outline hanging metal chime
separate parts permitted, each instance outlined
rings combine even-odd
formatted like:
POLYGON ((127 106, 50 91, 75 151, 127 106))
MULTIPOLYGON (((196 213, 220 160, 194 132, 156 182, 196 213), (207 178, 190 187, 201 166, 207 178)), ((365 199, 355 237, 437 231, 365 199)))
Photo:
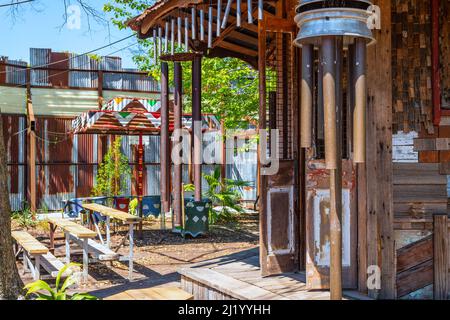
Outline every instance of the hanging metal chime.
MULTIPOLYGON (((342 138, 341 132, 342 126, 341 120, 343 99, 342 89, 343 70, 342 65, 344 48, 349 50, 348 57, 352 57, 348 70, 347 77, 349 83, 347 96, 353 105, 349 106, 353 111, 353 158, 355 163, 365 163, 366 136, 365 127, 367 93, 366 88, 366 46, 374 40, 368 23, 371 13, 368 9, 371 5, 370 1, 307 0, 306 0, 301 0, 297 8, 295 20, 300 30, 293 44, 302 48, 301 115, 301 148, 312 148, 312 119, 314 99, 314 74, 317 74, 318 101, 323 102, 323 108, 325 148, 325 164, 330 176, 330 210, 329 214, 330 264, 330 297, 334 300, 342 299, 342 162, 341 148, 342 138), (319 64, 316 71, 314 67, 314 48, 319 50, 319 64)), ((316 101, 316 107, 319 111, 321 107, 316 101)))
MULTIPOLYGON (((302 65, 303 71, 301 108, 302 122, 301 147, 310 148, 312 144, 312 105, 313 53, 314 48, 318 48, 322 55, 321 60, 322 66, 329 60, 335 62, 335 56, 323 56, 325 46, 332 45, 327 39, 341 38, 343 42, 343 49, 355 50, 355 57, 359 57, 360 61, 353 61, 353 69, 359 72, 359 77, 354 79, 355 100, 354 111, 354 128, 353 133, 354 163, 365 163, 365 115, 366 101, 365 66, 366 46, 374 42, 373 35, 367 24, 372 13, 368 9, 371 5, 371 1, 364 0, 356 1, 314 0, 301 0, 297 7, 295 20, 300 30, 293 44, 303 48, 303 58, 302 65)), ((329 105, 329 96, 325 94, 326 88, 324 88, 325 137, 326 163, 328 169, 336 169, 335 144, 330 141, 330 136, 335 130, 336 120, 333 116, 332 110, 327 110, 327 106, 334 107, 329 105)), ((326 82, 329 77, 325 74, 323 78, 326 82)), ((341 74, 334 76, 341 80, 341 74)))

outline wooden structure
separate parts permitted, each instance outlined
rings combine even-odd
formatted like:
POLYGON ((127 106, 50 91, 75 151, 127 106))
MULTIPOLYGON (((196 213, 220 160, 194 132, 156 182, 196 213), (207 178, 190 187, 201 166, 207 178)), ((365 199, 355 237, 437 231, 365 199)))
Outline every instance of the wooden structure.
POLYGON ((178 288, 174 287, 163 287, 159 288, 158 287, 154 288, 139 289, 129 290, 116 294, 107 297, 102 300, 193 300, 193 296, 190 294, 178 288))
POLYGON ((72 237, 78 241, 77 244, 82 248, 83 252, 83 279, 86 283, 88 279, 89 248, 89 240, 96 237, 96 233, 72 221, 66 219, 54 218, 50 218, 48 222, 49 222, 50 232, 50 251, 54 252, 54 233, 58 227, 62 229, 65 235, 66 259, 66 263, 70 263, 70 241, 72 237))
MULTIPOLYGON (((125 257, 129 264, 129 280, 131 281, 133 278, 133 259, 134 237, 134 229, 135 225, 141 221, 141 218, 124 212, 98 204, 92 203, 94 204, 82 204, 83 208, 93 214, 94 212, 98 213, 102 216, 106 217, 106 242, 104 241, 97 222, 93 219, 97 230, 97 234, 102 244, 105 244, 108 249, 110 248, 110 241, 111 219, 119 220, 123 223, 128 225, 129 247, 129 253, 128 257, 125 257)), ((113 257, 117 254, 111 251, 113 257)), ((103 257, 109 253, 102 253, 103 257)), ((109 259, 113 259, 111 256, 109 259)))
MULTIPOLYGON (((40 272, 41 266, 47 271, 51 278, 56 278, 58 274, 64 266, 64 264, 56 258, 53 254, 48 251, 50 250, 27 232, 23 231, 13 231, 12 236, 16 245, 15 255, 18 256, 22 250, 23 262, 23 272, 31 271, 34 281, 43 278, 40 272), (34 265, 31 259, 34 258, 34 265)), ((64 277, 70 274, 67 270, 62 276, 64 277)))
MULTIPOLYGON (((279 142, 279 149, 273 155, 280 161, 277 175, 259 175, 260 246, 258 271, 265 277, 306 270, 306 288, 328 290, 332 281, 338 288, 357 290, 373 298, 388 299, 400 298, 413 292, 420 296, 427 285, 434 284, 435 299, 446 298, 449 267, 445 265, 448 252, 448 224, 442 216, 447 214, 446 176, 449 172, 450 155, 447 141, 450 136, 450 114, 448 110, 449 60, 449 1, 389 0, 372 1, 370 20, 375 27, 372 31, 375 44, 367 49, 367 57, 349 49, 340 58, 324 64, 331 55, 308 47, 296 48, 291 44, 299 31, 294 21, 296 0, 257 1, 201 1, 161 0, 127 23, 142 38, 153 38, 156 49, 168 58, 171 45, 206 57, 235 57, 247 62, 259 71, 260 108, 259 130, 278 129, 278 138, 263 145, 279 142), (415 130, 419 139, 415 143, 417 155, 413 165, 393 163, 393 135, 403 135, 415 130), (322 125, 326 118, 332 126, 330 107, 340 102, 342 118, 337 118, 335 152, 324 146, 329 130, 322 125), (337 82, 336 101, 325 95, 324 90, 331 87, 325 76, 333 73, 329 65, 340 60, 340 68, 348 71, 341 83, 337 82), (336 245, 330 262, 330 245, 342 240, 342 260, 337 254, 336 245), (170 39, 168 48, 161 46, 170 30, 183 42, 170 39), (331 226, 341 229, 341 235, 329 232, 331 226), (302 61, 309 61, 312 69, 302 68, 302 61), (300 111, 301 104, 308 110, 306 119, 300 111), (412 266, 407 260, 421 257, 412 266), (427 240, 432 235, 432 251, 427 240), (420 268, 413 267, 420 261, 424 264, 420 268), (418 279, 415 284, 403 279, 418 279), (319 76, 312 76, 314 68, 319 76), (338 203, 342 196, 342 208, 338 203)), ((214 288, 214 279, 212 275, 206 280, 195 279, 202 286, 214 288)), ((317 1, 323 4, 337 3, 332 1, 317 1)), ((267 169, 262 162, 260 173, 267 169)))

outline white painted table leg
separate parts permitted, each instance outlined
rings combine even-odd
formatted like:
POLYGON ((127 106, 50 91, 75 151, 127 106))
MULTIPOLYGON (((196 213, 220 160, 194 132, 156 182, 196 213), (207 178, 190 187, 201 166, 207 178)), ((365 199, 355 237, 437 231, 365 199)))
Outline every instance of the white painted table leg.
POLYGON ((110 247, 110 220, 111 222, 110 216, 107 216, 106 219, 106 244, 109 249, 110 247))
POLYGON ((34 279, 35 281, 40 279, 40 255, 36 255, 35 258, 35 266, 34 279))
POLYGON ((134 234, 133 236, 134 230, 134 225, 135 224, 131 223, 129 225, 129 280, 132 281, 133 277, 133 256, 134 238, 134 234))
POLYGON ((88 239, 83 239, 83 279, 86 284, 88 280, 88 264, 89 260, 88 251, 88 239))
POLYGON ((23 261, 23 274, 26 274, 29 270, 28 265, 28 261, 27 254, 24 248, 23 250, 23 255, 22 253, 23 261))
POLYGON ((66 256, 65 261, 66 259, 66 264, 69 264, 70 262, 71 257, 70 248, 70 236, 69 232, 65 232, 65 250, 66 256))

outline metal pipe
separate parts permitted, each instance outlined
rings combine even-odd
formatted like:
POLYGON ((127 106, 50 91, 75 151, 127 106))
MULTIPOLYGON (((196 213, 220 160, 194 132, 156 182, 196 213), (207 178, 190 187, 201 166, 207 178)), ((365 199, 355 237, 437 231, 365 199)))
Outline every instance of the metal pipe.
POLYGON ((169 200, 170 202, 169 179, 170 172, 169 137, 169 68, 167 62, 161 62, 161 111, 160 155, 161 173, 160 186, 161 192, 162 214, 164 214, 170 211, 170 207, 169 200))
POLYGON ((158 57, 162 56, 161 55, 162 49, 161 50, 162 44, 162 39, 161 41, 162 35, 162 29, 160 26, 158 29, 158 57))
POLYGON ((241 4, 241 0, 237 0, 236 7, 236 25, 237 27, 241 27, 242 15, 241 4))
POLYGON ((342 216, 342 164, 340 148, 340 137, 338 128, 341 124, 341 98, 341 90, 342 62, 336 62, 342 58, 342 38, 338 41, 333 37, 323 37, 322 44, 324 75, 323 85, 325 125, 325 143, 327 168, 330 169, 330 298, 333 300, 342 300, 342 226, 341 222, 342 216), (340 90, 337 96, 337 90, 340 90), (340 74, 337 75, 338 70, 340 74))
POLYGON ((181 33, 182 27, 182 21, 180 16, 178 17, 177 18, 177 37, 178 47, 181 48, 182 44, 182 31, 181 33))
POLYGON ((301 93, 301 148, 311 148, 312 144, 312 115, 313 93, 313 61, 314 49, 313 45, 305 44, 302 48, 302 70, 301 93))
MULTIPOLYGON (((174 164, 173 201, 174 223, 174 227, 180 227, 182 224, 182 191, 183 193, 182 184, 182 164, 174 164)), ((182 127, 182 67, 180 62, 174 62, 174 84, 175 88, 174 93, 174 129, 179 131, 182 127)))
POLYGON ((213 29, 213 7, 211 6, 209 6, 208 13, 208 48, 212 48, 212 41, 213 33, 212 35, 213 29))
POLYGON ((189 24, 188 17, 185 17, 185 52, 188 52, 189 50, 189 37, 187 36, 189 36, 188 32, 189 34, 189 24))
POLYGON ((218 0, 217 3, 217 14, 216 31, 216 36, 219 37, 221 33, 221 16, 222 4, 221 0, 218 0))
POLYGON ((191 36, 193 40, 196 40, 196 32, 197 34, 196 27, 196 9, 197 8, 193 7, 191 9, 191 22, 192 28, 191 26, 192 35, 193 36, 191 36))
POLYGON ((201 9, 199 15, 200 13, 200 40, 203 41, 204 41, 204 33, 205 35, 204 26, 204 11, 205 10, 201 9))
POLYGON ((202 61, 201 56, 195 56, 192 63, 192 119, 194 126, 192 131, 193 133, 192 137, 193 139, 193 154, 194 166, 194 175, 195 197, 195 201, 201 201, 202 197, 202 171, 201 167, 202 159, 202 153, 201 128, 196 127, 201 123, 201 63, 202 61))
POLYGON ((325 160, 327 169, 336 169, 337 164, 336 153, 336 106, 335 83, 335 42, 334 37, 324 37, 322 40, 322 56, 321 58, 323 70, 323 89, 324 111, 325 148, 325 160))
POLYGON ((175 19, 171 19, 171 49, 170 47, 171 51, 171 55, 174 55, 175 36, 175 19))
POLYGON ((258 0, 258 20, 262 20, 264 16, 263 0, 258 0))
POLYGON ((354 149, 354 163, 364 163, 366 158, 365 156, 366 146, 366 115, 367 97, 366 74, 366 41, 358 37, 355 41, 355 64, 354 68, 355 76, 355 105, 353 123, 354 129, 353 133, 354 149))
POLYGON ((157 31, 154 27, 153 32, 153 43, 154 49, 153 47, 154 59, 154 64, 156 64, 157 60, 157 42, 156 38, 157 34, 157 31))
POLYGON ((247 8, 248 22, 249 24, 253 24, 253 15, 252 10, 253 12, 252 5, 252 0, 247 0, 247 8))
POLYGON ((164 47, 164 52, 167 53, 168 51, 168 45, 169 29, 169 23, 167 20, 165 23, 165 30, 164 47))
POLYGON ((229 14, 231 9, 231 5, 233 0, 228 0, 224 15, 221 27, 223 29, 225 29, 227 25, 228 19, 229 14))

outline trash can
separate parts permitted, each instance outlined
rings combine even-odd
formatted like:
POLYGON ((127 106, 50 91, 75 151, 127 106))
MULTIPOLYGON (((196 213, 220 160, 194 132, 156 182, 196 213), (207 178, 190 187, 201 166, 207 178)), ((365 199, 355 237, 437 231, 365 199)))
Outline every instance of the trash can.
POLYGON ((207 234, 209 230, 209 215, 212 205, 211 201, 208 199, 204 199, 201 201, 196 201, 192 199, 185 199, 185 220, 184 229, 182 233, 183 237, 189 235, 195 238, 201 235, 207 234))

